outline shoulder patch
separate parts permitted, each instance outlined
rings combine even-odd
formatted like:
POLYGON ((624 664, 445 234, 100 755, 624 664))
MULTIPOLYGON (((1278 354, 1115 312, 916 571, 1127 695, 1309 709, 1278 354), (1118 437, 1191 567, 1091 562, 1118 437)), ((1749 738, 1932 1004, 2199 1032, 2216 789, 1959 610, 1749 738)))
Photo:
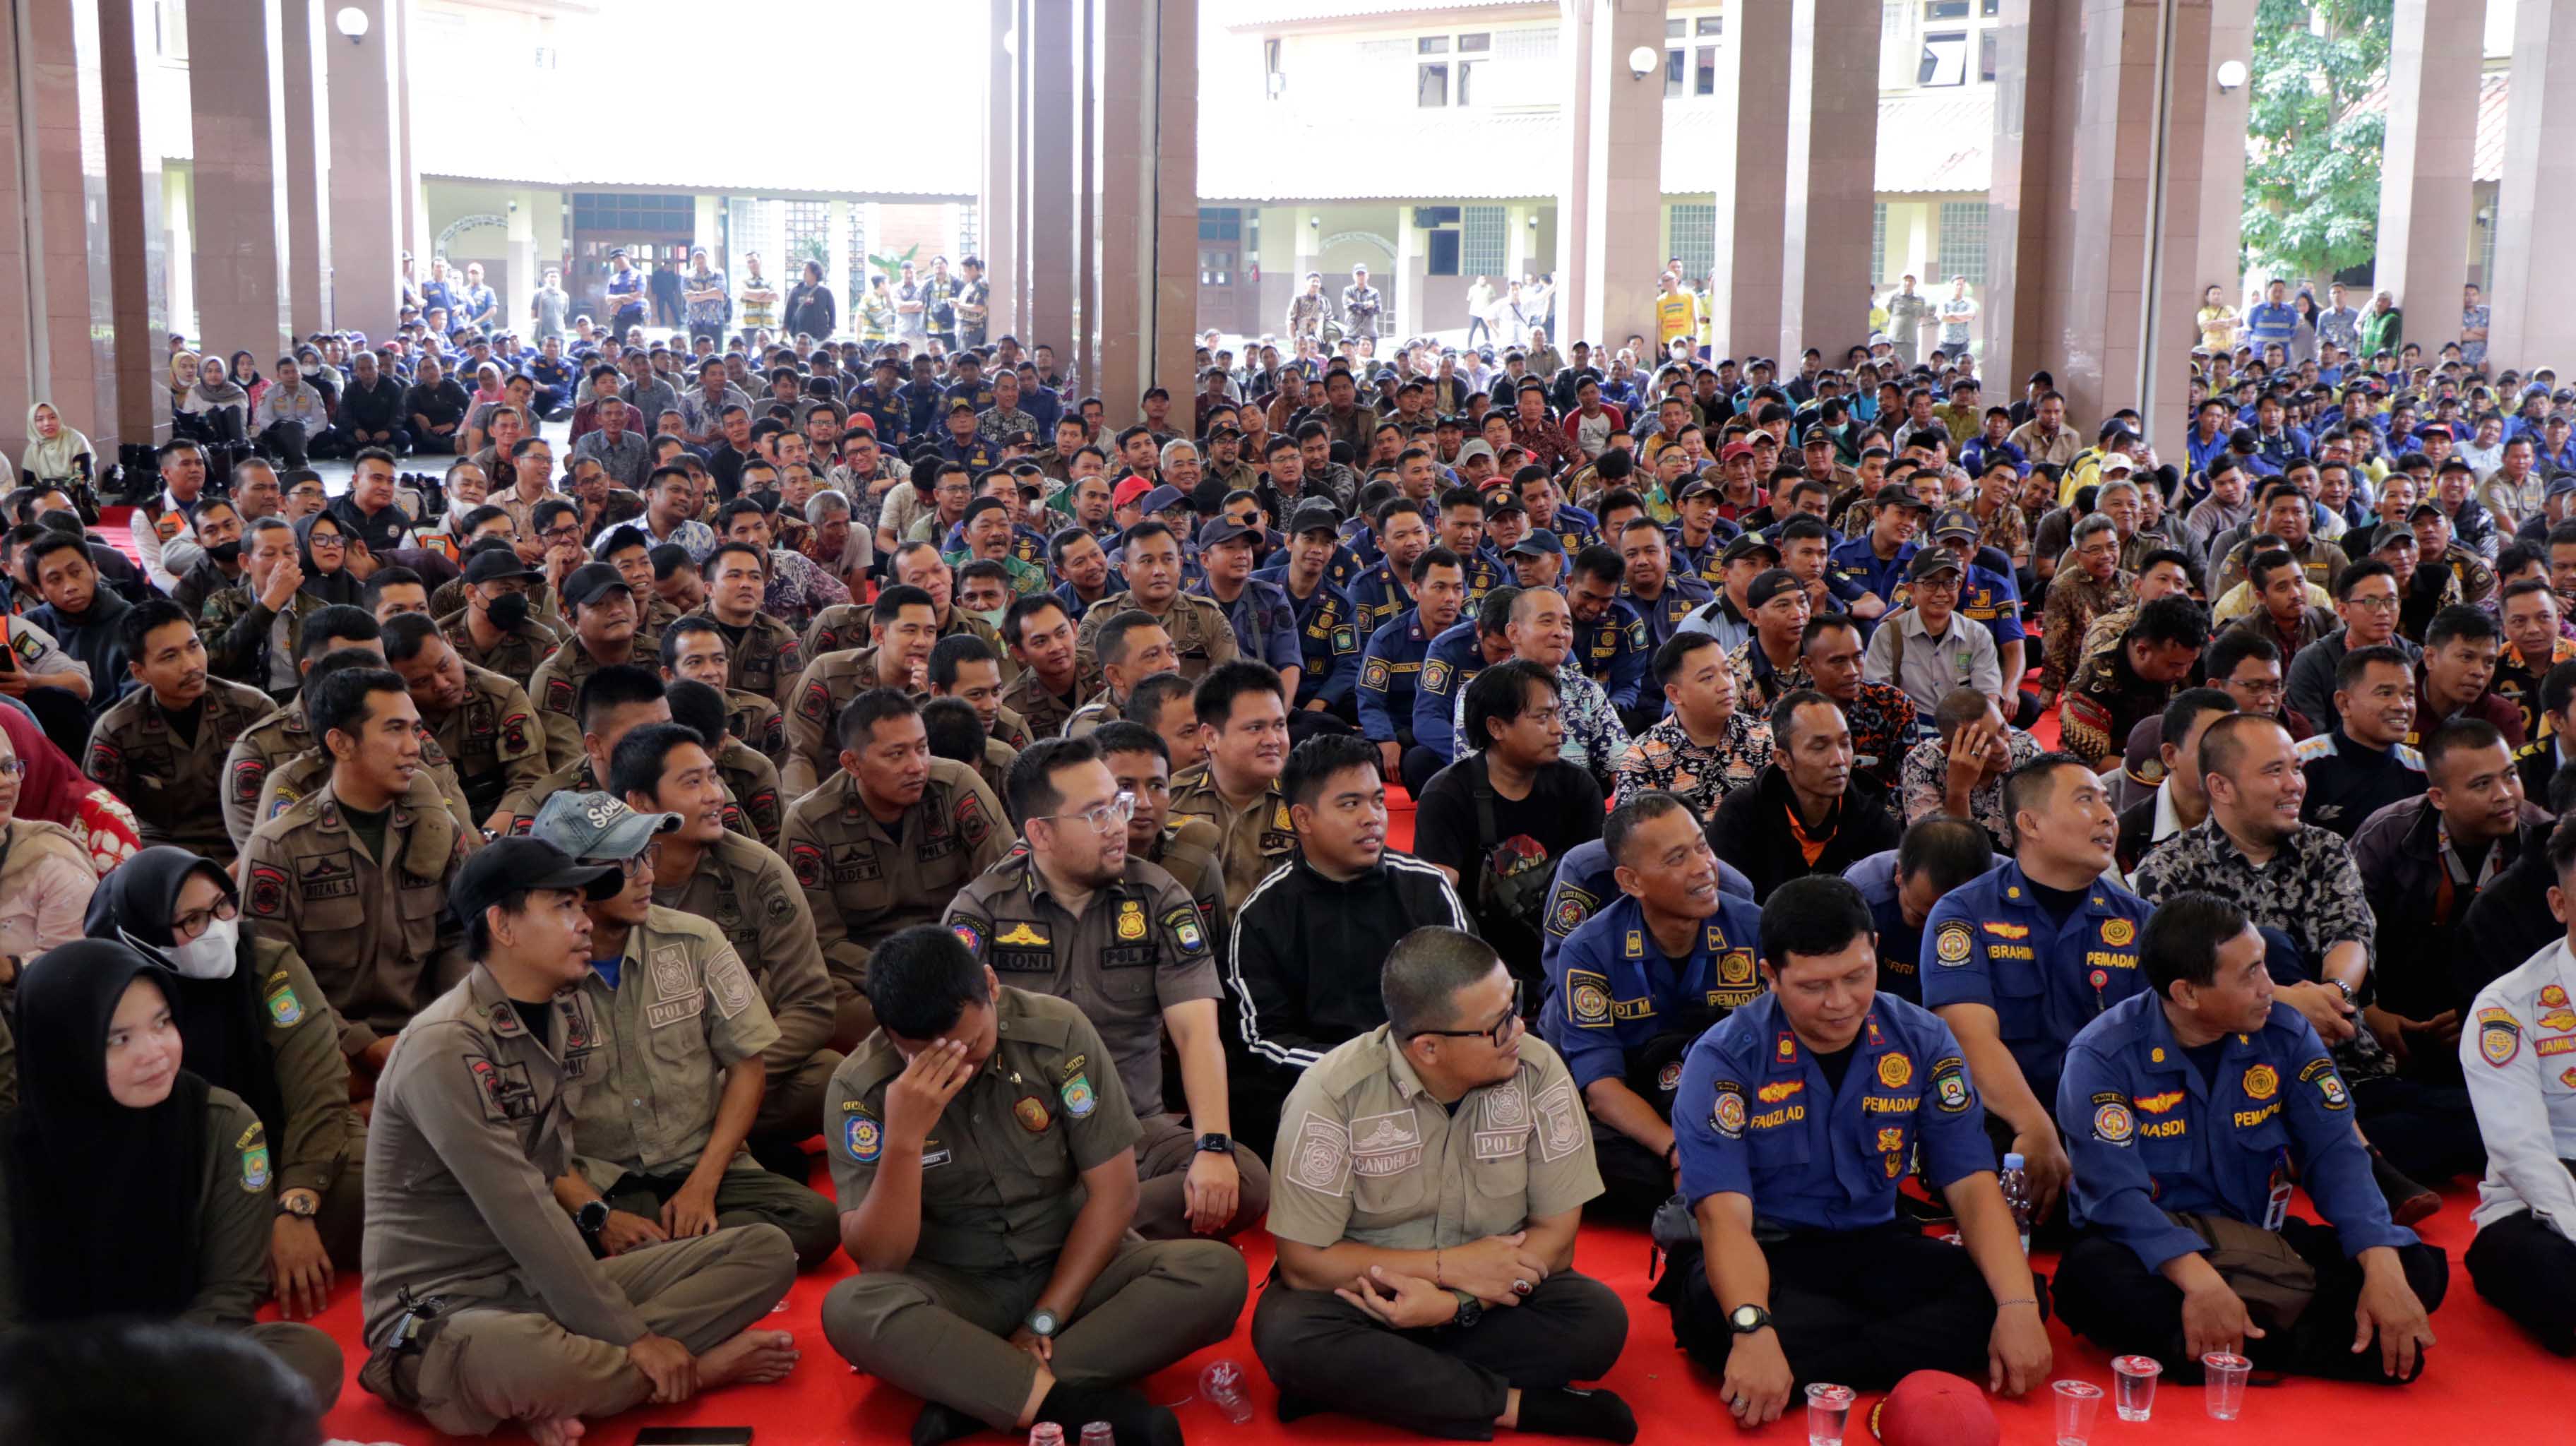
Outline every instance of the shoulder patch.
POLYGON ((1560 883, 1550 905, 1546 926, 1550 933, 1560 938, 1568 936, 1599 909, 1599 900, 1591 893, 1573 885, 1560 883))
POLYGON ((2299 740, 2294 746, 2294 752, 2299 762, 2304 763, 2336 755, 2336 745, 2330 732, 2299 740))
POLYGON ((881 1155, 883 1136, 882 1125, 872 1116, 850 1105, 851 1112, 845 1118, 842 1145, 855 1163, 873 1165, 881 1155))
POLYGON ((1446 691, 1451 675, 1451 665, 1444 661, 1426 662, 1421 676, 1423 689, 1435 695, 1446 691))
POLYGON ((239 1184, 244 1193, 257 1194, 267 1189, 272 1179, 271 1159, 262 1126, 255 1120, 236 1141, 239 1163, 239 1184))
POLYGON ((1207 943, 1196 906, 1185 905, 1168 910, 1162 917, 1162 922, 1185 955, 1197 955, 1207 951, 1207 943))
POLYGON ((2416 772, 2423 772, 2425 767, 2420 749, 2401 743, 2393 746, 2392 755, 2403 765, 2416 772))
POLYGON ((1942 925, 1935 935, 1935 957, 1943 966, 1956 967, 1965 964, 1974 952, 1973 931, 1965 921, 1953 920, 1942 925))
POLYGON ((1346 1128, 1311 1112, 1302 1119, 1285 1168, 1289 1178, 1301 1187, 1338 1198, 1347 1194, 1349 1171, 1349 1137, 1346 1128))
POLYGON ((1568 969, 1565 975, 1566 1008, 1569 1022, 1582 1028, 1608 1028, 1612 1021, 1613 1009, 1608 980, 1596 971, 1568 969))

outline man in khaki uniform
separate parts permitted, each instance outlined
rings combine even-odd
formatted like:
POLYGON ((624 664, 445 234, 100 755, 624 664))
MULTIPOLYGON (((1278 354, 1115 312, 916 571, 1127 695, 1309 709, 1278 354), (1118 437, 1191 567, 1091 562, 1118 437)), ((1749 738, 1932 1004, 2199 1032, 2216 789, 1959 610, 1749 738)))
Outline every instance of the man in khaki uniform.
POLYGON ((720 543, 705 561, 707 601, 689 616, 705 616, 718 625, 727 645, 729 672, 726 687, 765 696, 784 712, 788 710, 805 655, 794 632, 782 622, 760 610, 766 584, 768 561, 765 551, 748 543, 720 543))
MULTIPOLYGON (((932 598, 937 621, 935 637, 941 639, 962 633, 973 634, 1000 650, 1002 638, 994 628, 954 607, 954 572, 933 543, 918 542, 901 545, 889 557, 886 584, 919 587, 932 598)), ((867 604, 849 603, 831 605, 820 612, 805 633, 806 656, 864 645, 871 616, 867 604)))
POLYGON ((782 850, 809 903, 841 1010, 860 1006, 870 950, 896 929, 935 921, 958 889, 1004 855, 1010 841, 999 801, 969 767, 930 756, 917 702, 895 689, 877 688, 861 693, 839 717, 840 771, 790 807, 782 833, 782 850))
POLYGON ((781 773, 781 785, 792 799, 808 793, 837 766, 838 745, 833 728, 843 709, 863 689, 888 686, 919 698, 926 686, 928 661, 935 642, 934 610, 928 595, 919 589, 899 584, 882 590, 872 606, 868 645, 815 655, 793 689, 793 706, 786 718, 788 755, 781 773))
POLYGON ((1635 1418, 1615 1394, 1565 1388, 1609 1373, 1625 1341, 1627 1312, 1611 1289, 1571 1268, 1582 1205, 1603 1192, 1580 1097, 1563 1059, 1525 1028, 1519 987, 1491 946, 1464 932, 1429 925, 1404 936, 1390 953, 1380 982, 1389 1023, 1333 1049, 1305 1071, 1282 1110, 1279 1182, 1268 1224, 1278 1246, 1278 1273, 1253 1314, 1252 1345, 1289 1404, 1340 1411, 1438 1436, 1483 1437, 1496 1424, 1528 1432, 1633 1441, 1635 1418))
POLYGON ((551 748, 524 690, 512 679, 465 662, 425 615, 410 614, 387 621, 383 640, 389 664, 404 680, 431 736, 453 764, 470 812, 479 827, 498 828, 501 803, 511 792, 532 789, 552 766, 551 748))
POLYGON ((829 1145, 846 1249, 864 1273, 834 1285, 821 1310, 826 1339, 857 1368, 927 1399, 913 1440, 940 1443, 985 1427, 1020 1433, 1041 1419, 1073 1430, 1102 1419, 1125 1441, 1178 1440, 1178 1423, 1129 1384, 1231 1333, 1248 1286, 1241 1256, 1220 1241, 1124 1241, 1137 1196, 1135 1121, 1102 1039, 1072 1003, 1002 987, 947 930, 910 927, 885 940, 870 984, 887 1023, 834 1076, 829 1145))
POLYGON ((728 730, 723 694, 715 688, 682 678, 665 686, 673 720, 714 741, 711 752, 732 808, 753 837, 770 850, 778 848, 786 801, 776 768, 768 758, 728 730))
POLYGON ((1123 716, 1135 688, 1145 679, 1163 673, 1178 673, 1179 654, 1163 624, 1140 609, 1129 609, 1104 623, 1094 635, 1093 645, 1100 670, 1099 692, 1069 714, 1060 734, 1079 738, 1123 716))
POLYGON ((1209 673, 1192 699, 1209 748, 1207 761, 1173 778, 1171 810, 1175 818, 1204 817, 1218 830, 1228 912, 1238 911, 1260 880, 1289 859, 1295 840, 1287 799, 1277 786, 1287 753, 1286 701, 1279 676, 1265 664, 1242 659, 1209 673))
POLYGON ((780 1035, 741 957, 711 922, 653 905, 655 839, 682 824, 678 813, 637 813, 607 794, 564 792, 548 799, 530 836, 561 849, 581 866, 608 864, 624 870, 622 892, 587 904, 592 927, 592 966, 575 988, 604 1026, 584 1078, 596 1083, 574 1103, 574 1168, 556 1183, 556 1194, 577 1209, 589 1199, 605 1199, 612 1214, 595 1238, 609 1252, 728 1226, 770 1223, 786 1233, 803 1268, 818 1264, 838 1246, 833 1204, 795 1180, 767 1171, 744 1148, 765 1091, 764 1053, 780 1035))
POLYGON ((442 810, 417 807, 406 797, 422 767, 419 716, 398 676, 380 669, 352 668, 326 677, 305 702, 332 761, 326 785, 255 829, 239 863, 247 933, 288 944, 305 960, 340 1021, 340 1044, 360 1085, 376 1079, 399 1031, 419 1009, 464 972, 463 942, 446 907, 448 885, 481 838, 442 810))
POLYGON ((226 784, 225 759, 231 742, 272 710, 266 693, 209 675, 204 645, 183 608, 157 596, 129 609, 118 623, 130 672, 141 684, 104 711, 92 726, 85 770, 92 780, 124 800, 134 811, 144 844, 185 847, 225 867, 232 863, 233 848, 219 804, 226 784))
POLYGON ((574 708, 581 683, 603 666, 653 662, 653 655, 640 647, 636 637, 637 602, 619 571, 605 563, 585 563, 565 578, 562 597, 574 614, 574 632, 535 670, 527 689, 547 733, 550 755, 568 757, 579 750, 580 739, 574 708))
POLYGON ((561 635, 536 608, 534 595, 544 576, 526 566, 506 544, 491 544, 468 559, 464 567, 465 606, 436 619, 444 635, 468 662, 515 679, 531 679, 538 665, 563 643, 561 635))
MULTIPOLYGON (((287 710, 282 725, 275 714, 254 728, 236 748, 236 760, 250 750, 285 742, 300 743, 302 749, 266 768, 257 800, 248 813, 249 830, 274 818, 324 785, 333 769, 331 753, 316 743, 305 723, 306 702, 301 698, 287 710)), ((425 728, 421 736, 421 767, 403 794, 410 808, 446 810, 463 832, 476 833, 479 826, 444 751, 425 728)), ((381 644, 372 640, 367 646, 340 649, 314 661, 304 673, 307 695, 335 672, 381 668, 381 644)), ((225 808, 230 811, 234 788, 247 780, 248 771, 229 763, 225 808)))
MULTIPOLYGON (((226 756, 222 811, 227 833, 238 849, 262 817, 256 808, 271 770, 316 746, 305 724, 305 711, 300 698, 273 708, 232 740, 226 756)), ((299 693, 319 659, 334 651, 349 647, 382 653, 381 627, 369 613, 357 607, 335 605, 313 610, 299 628, 294 659, 299 693)))
MULTIPOLYGON (((512 1421, 541 1443, 564 1443, 579 1419, 688 1398, 696 1390, 781 1379, 796 1363, 787 1332, 753 1329, 786 1294, 796 1270, 792 1245, 773 1225, 741 1226, 597 1260, 556 1185, 574 1164, 573 1117, 565 1097, 590 1073, 602 1023, 576 985, 590 969, 590 921, 581 903, 621 886, 615 868, 576 868, 560 851, 530 839, 499 840, 456 879, 475 959, 470 975, 423 1010, 389 1063, 368 1138, 369 1218, 363 1275, 364 1339, 373 1351, 359 1378, 368 1390, 453 1435, 485 1435, 512 1421)), ((603 1204, 584 1202, 594 1231, 608 1213, 603 1204)))
POLYGON ((1216 1000, 1221 992, 1205 925, 1190 895, 1164 869, 1128 853, 1126 827, 1134 806, 1090 740, 1055 739, 1039 744, 1015 763, 1011 775, 1012 812, 1023 821, 1026 846, 963 887, 943 918, 953 934, 1012 987, 1066 999, 1100 1030, 1143 1132, 1136 1146, 1141 1190, 1134 1228, 1148 1239, 1181 1239, 1191 1233, 1229 1235, 1257 1221, 1268 1204, 1268 1172, 1261 1159, 1232 1141, 1216 1000), (1163 1110, 1163 1045, 1167 1032, 1182 1069, 1187 1117, 1163 1110))
POLYGON ((1212 948, 1222 951, 1229 933, 1223 870, 1218 854, 1222 839, 1208 818, 1171 818, 1169 750, 1157 734, 1140 724, 1121 721, 1105 725, 1090 736, 1122 792, 1134 794, 1136 803, 1127 828, 1130 857, 1139 857, 1169 872, 1198 908, 1212 948))
MULTIPOLYGON (((557 791, 604 792, 614 748, 631 731, 646 724, 673 721, 665 687, 652 670, 636 665, 614 665, 600 669, 583 683, 576 704, 582 723, 581 752, 524 792, 514 791, 502 803, 509 824, 498 832, 526 834, 544 800, 557 791)), ((738 802, 729 796, 725 806, 725 826, 747 838, 757 838, 754 826, 738 802)))
POLYGON ((784 715, 767 696, 729 687, 728 651, 721 630, 710 620, 700 615, 674 621, 664 633, 659 653, 665 683, 687 680, 703 683, 717 690, 725 701, 728 730, 770 760, 774 767, 786 758, 784 715))
POLYGON ((1033 738, 1060 736, 1080 697, 1080 667, 1075 645, 1075 627, 1061 600, 1050 593, 1016 600, 1004 617, 1003 631, 1008 642, 1010 660, 1018 665, 1018 674, 1005 686, 1002 702, 1020 715, 1033 738))
POLYGON ((1075 634, 1085 692, 1096 690, 1102 679, 1096 641, 1103 625, 1121 613, 1136 608, 1156 618, 1177 650, 1179 671, 1194 681, 1240 654, 1231 623, 1213 600, 1180 592, 1181 556, 1179 541, 1166 524, 1147 520, 1128 530, 1120 553, 1130 590, 1103 598, 1087 610, 1075 634))

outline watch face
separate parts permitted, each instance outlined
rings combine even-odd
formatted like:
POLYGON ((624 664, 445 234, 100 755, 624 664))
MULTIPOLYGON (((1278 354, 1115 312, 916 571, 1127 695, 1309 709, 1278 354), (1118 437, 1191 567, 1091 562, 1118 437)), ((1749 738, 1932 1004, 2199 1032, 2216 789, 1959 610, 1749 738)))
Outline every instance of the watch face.
POLYGON ((1730 1321, 1738 1330, 1749 1331, 1757 1328, 1762 1320, 1762 1314, 1758 1308, 1748 1304, 1737 1308, 1730 1316, 1730 1321))

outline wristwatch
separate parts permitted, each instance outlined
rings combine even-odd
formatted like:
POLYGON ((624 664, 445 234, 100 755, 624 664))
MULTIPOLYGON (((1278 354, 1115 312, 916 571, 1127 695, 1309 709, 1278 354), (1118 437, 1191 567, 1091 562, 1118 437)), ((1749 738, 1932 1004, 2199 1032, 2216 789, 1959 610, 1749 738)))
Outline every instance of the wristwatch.
POLYGON ((1464 1290, 1454 1288, 1451 1292, 1458 1302, 1452 1325, 1462 1329, 1472 1328, 1480 1322, 1484 1308, 1480 1299, 1464 1290))
POLYGON ((1056 1315, 1043 1307, 1032 1309, 1024 1323, 1031 1334, 1041 1339, 1050 1339, 1060 1328, 1061 1323, 1056 1315))
POLYGON ((278 1213, 309 1220, 318 1215, 319 1201, 310 1191, 300 1188, 282 1192, 277 1199, 278 1213))
POLYGON ((1233 1143, 1228 1135, 1220 1133, 1209 1133, 1198 1136, 1195 1145, 1195 1152, 1220 1152, 1231 1156, 1234 1151, 1233 1143))
POLYGON ((1748 1303, 1738 1307, 1728 1315, 1728 1322, 1731 1332, 1736 1335, 1749 1335, 1770 1327, 1773 1323, 1771 1313, 1764 1307, 1748 1303))
POLYGON ((603 1199, 593 1199, 580 1207, 574 1214, 575 1224, 585 1238, 594 1238, 605 1228, 611 1211, 603 1199))

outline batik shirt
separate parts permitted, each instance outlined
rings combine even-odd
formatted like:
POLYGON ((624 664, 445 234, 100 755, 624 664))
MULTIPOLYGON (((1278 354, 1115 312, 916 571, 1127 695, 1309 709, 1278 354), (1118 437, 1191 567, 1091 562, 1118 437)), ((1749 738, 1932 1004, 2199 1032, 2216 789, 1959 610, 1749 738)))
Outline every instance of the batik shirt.
POLYGON ((1727 794, 1752 785, 1772 756, 1774 743, 1768 722, 1740 708, 1729 716, 1725 738, 1716 746, 1703 746, 1693 741, 1677 715, 1668 715, 1641 734, 1617 775, 1613 806, 1623 805, 1646 791, 1668 791, 1686 799, 1701 818, 1708 818, 1727 794))

